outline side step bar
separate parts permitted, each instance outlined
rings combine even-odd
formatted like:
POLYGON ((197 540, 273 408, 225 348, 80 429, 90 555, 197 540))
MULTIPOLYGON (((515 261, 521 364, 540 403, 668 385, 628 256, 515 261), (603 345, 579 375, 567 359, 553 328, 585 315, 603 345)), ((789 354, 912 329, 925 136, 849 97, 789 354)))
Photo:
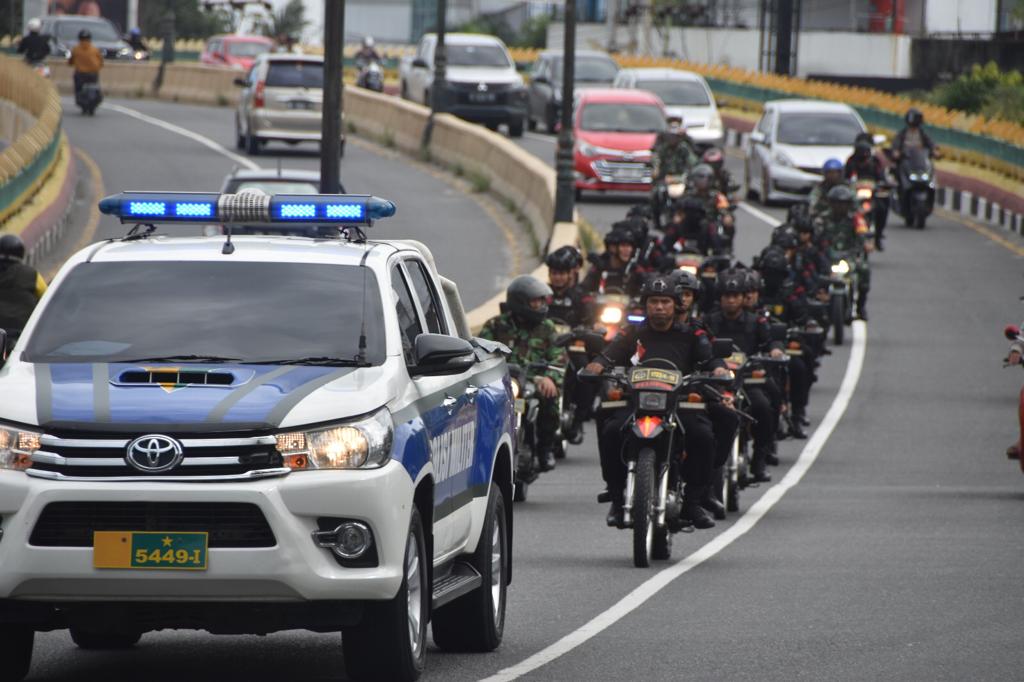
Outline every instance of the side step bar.
POLYGON ((468 563, 456 562, 449 573, 443 577, 434 581, 432 593, 433 608, 441 607, 467 594, 482 585, 482 577, 476 569, 468 563))

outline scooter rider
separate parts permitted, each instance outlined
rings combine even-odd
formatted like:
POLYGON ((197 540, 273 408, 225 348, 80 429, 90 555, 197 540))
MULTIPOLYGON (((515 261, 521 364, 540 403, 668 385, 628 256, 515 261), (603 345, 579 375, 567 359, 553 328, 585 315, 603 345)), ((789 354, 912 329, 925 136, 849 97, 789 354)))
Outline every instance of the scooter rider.
POLYGON ((74 69, 74 91, 77 96, 85 83, 94 83, 98 82, 99 73, 104 64, 102 54, 91 41, 91 31, 82 28, 78 35, 79 41, 72 49, 68 62, 74 69))
POLYGON ((381 57, 375 48, 375 42, 372 36, 367 35, 363 38, 361 47, 355 56, 356 63, 360 66, 372 62, 381 62, 381 57))
POLYGON ((610 289, 620 289, 630 296, 637 295, 642 284, 641 278, 635 270, 635 246, 632 233, 622 229, 613 229, 604 237, 606 251, 596 257, 581 286, 584 292, 601 294, 610 289))
MULTIPOLYGON (((692 373, 712 359, 711 345, 705 332, 677 321, 676 316, 681 300, 671 278, 656 275, 645 282, 641 293, 646 319, 642 323, 625 327, 596 359, 586 367, 588 371, 599 374, 611 367, 635 364, 645 360, 662 359, 670 361, 684 374, 692 373)), ((680 412, 679 418, 685 430, 685 459, 681 465, 681 475, 685 482, 683 516, 698 528, 714 527, 714 521, 699 504, 711 482, 714 446, 714 436, 708 415, 695 412, 680 412)), ((598 439, 603 477, 611 494, 612 502, 607 521, 611 525, 620 525, 622 520, 622 502, 627 472, 621 454, 626 436, 623 429, 632 412, 628 407, 611 414, 604 422, 598 439)), ((678 444, 682 452, 684 443, 678 444)))
POLYGON ((27 28, 28 32, 20 41, 17 48, 17 52, 24 55, 25 61, 30 64, 34 64, 42 61, 51 53, 49 37, 40 33, 42 28, 42 23, 40 19, 36 18, 32 18, 27 23, 27 28))
MULTIPOLYGON (((704 320, 711 334, 717 338, 730 338, 739 349, 749 357, 761 352, 768 352, 774 359, 781 359, 784 355, 781 343, 772 341, 768 319, 743 309, 743 297, 746 286, 743 275, 736 273, 723 274, 719 280, 719 290, 720 309, 706 316, 704 320)), ((775 416, 768 394, 759 386, 752 386, 745 389, 750 402, 751 413, 755 420, 752 430, 754 445, 751 468, 753 482, 766 482, 772 480, 766 470, 767 458, 772 452, 775 435, 775 416)))
POLYGON ((808 198, 811 219, 819 219, 829 212, 829 205, 827 197, 829 190, 836 186, 846 184, 843 164, 838 158, 829 158, 822 167, 823 180, 813 188, 808 198))
POLYGON ((905 156, 908 150, 912 148, 919 148, 928 150, 929 156, 935 156, 937 151, 936 145, 923 129, 924 117, 922 112, 915 108, 910 108, 905 115, 905 127, 897 133, 892 146, 894 157, 898 160, 905 156))
POLYGON ((137 27, 133 27, 130 31, 128 39, 128 43, 132 49, 137 52, 149 52, 148 48, 141 35, 141 30, 137 27))
POLYGON ((556 330, 554 323, 548 317, 548 299, 553 295, 550 287, 532 276, 524 275, 515 278, 509 285, 501 314, 485 322, 479 337, 502 342, 513 351, 507 361, 521 366, 528 377, 534 381, 540 396, 540 413, 537 420, 538 465, 543 472, 555 468, 555 442, 560 421, 560 412, 557 400, 562 373, 553 368, 564 368, 566 364, 564 350, 555 344, 556 330), (530 366, 535 363, 546 365, 543 369, 530 366))
POLYGON ((708 165, 713 169, 715 177, 714 184, 715 189, 730 198, 740 189, 740 185, 733 182, 732 178, 730 173, 724 164, 725 156, 722 150, 717 147, 710 147, 702 153, 701 162, 708 165))
MULTIPOLYGON (((869 133, 859 133, 855 141, 854 152, 847 160, 845 166, 845 176, 849 181, 866 180, 871 180, 877 185, 886 183, 885 170, 880 160, 873 152, 873 141, 869 133)), ((874 211, 875 246, 880 251, 884 250, 882 242, 888 215, 888 207, 884 210, 874 211)))
POLYGON ((46 283, 36 270, 23 262, 25 255, 25 246, 21 238, 13 234, 5 234, 0 239, 0 328, 7 332, 10 340, 17 339, 39 300, 47 289, 46 283))
POLYGON ((867 240, 868 228, 862 216, 855 211, 853 191, 847 185, 840 185, 829 190, 828 201, 831 210, 821 221, 821 236, 824 247, 844 251, 852 251, 855 256, 855 265, 858 275, 857 316, 867 322, 866 303, 870 289, 870 266, 866 255, 872 251, 872 244, 867 240))

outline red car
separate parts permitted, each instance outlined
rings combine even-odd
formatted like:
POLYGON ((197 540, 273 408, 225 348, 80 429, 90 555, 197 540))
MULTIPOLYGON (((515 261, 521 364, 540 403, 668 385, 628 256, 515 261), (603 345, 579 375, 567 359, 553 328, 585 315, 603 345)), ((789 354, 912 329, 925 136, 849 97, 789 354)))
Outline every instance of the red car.
POLYGON ((664 105, 656 95, 646 91, 618 89, 583 90, 577 95, 574 116, 574 158, 576 195, 578 199, 584 190, 646 192, 651 189, 652 178, 650 150, 658 133, 666 128, 666 117, 664 105))
POLYGON ((256 36, 230 35, 213 36, 208 40, 204 49, 200 56, 200 62, 206 65, 228 67, 248 71, 251 67, 256 57, 273 49, 274 43, 268 38, 256 36))

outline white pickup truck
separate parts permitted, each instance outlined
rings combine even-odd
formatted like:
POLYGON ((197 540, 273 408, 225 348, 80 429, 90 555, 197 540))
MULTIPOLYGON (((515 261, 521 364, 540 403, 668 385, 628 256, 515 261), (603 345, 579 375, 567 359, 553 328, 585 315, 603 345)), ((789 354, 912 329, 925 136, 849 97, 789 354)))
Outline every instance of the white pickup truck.
MULTIPOLYGON (((507 124, 511 137, 520 137, 525 129, 528 101, 527 90, 504 43, 498 37, 476 34, 448 33, 445 40, 447 61, 444 100, 444 110, 468 121, 481 123, 494 130, 501 124, 507 124)), ((431 33, 423 36, 415 54, 406 56, 400 64, 401 93, 403 98, 430 106, 434 80, 434 61, 437 42, 436 34, 431 33)))
MULTIPOLYGON (((173 627, 256 635, 282 630, 341 631, 345 665, 352 679, 415 680, 424 668, 428 622, 441 649, 488 651, 500 645, 504 625, 506 586, 511 578, 514 406, 503 346, 470 336, 455 285, 438 274, 429 250, 419 242, 366 240, 362 228, 396 210, 390 201, 354 195, 273 195, 248 190, 237 194, 128 192, 103 199, 100 210, 137 225, 125 238, 92 245, 68 259, 0 368, 0 663, 3 680, 21 680, 30 669, 34 632, 67 628, 79 648, 131 648, 145 632, 173 627), (236 224, 339 225, 345 235, 334 239, 283 236, 197 237, 160 234, 156 226, 166 222, 236 224)), ((0 352, 9 345, 0 329, 0 352)))

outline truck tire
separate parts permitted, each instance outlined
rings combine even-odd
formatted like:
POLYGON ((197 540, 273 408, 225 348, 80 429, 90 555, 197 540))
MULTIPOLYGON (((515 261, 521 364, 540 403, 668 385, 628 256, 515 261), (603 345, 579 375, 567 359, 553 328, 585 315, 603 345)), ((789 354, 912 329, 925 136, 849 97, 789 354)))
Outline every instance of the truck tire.
POLYGON ((483 578, 481 586, 476 590, 435 611, 432 616, 433 638, 438 647, 445 651, 478 652, 491 652, 501 644, 505 619, 508 569, 508 528, 504 500, 500 488, 492 483, 487 508, 487 514, 472 563, 483 578))
POLYGON ((403 564, 404 576, 396 596, 388 601, 368 603, 362 621, 358 626, 345 629, 342 636, 342 645, 346 669, 349 676, 357 680, 390 680, 396 682, 410 682, 417 679, 423 672, 425 660, 427 623, 430 604, 430 587, 428 579, 429 559, 426 555, 423 526, 418 510, 414 508, 411 516, 403 564))
POLYGON ((4 661, 0 669, 0 679, 4 682, 19 682, 27 676, 31 663, 34 640, 34 631, 27 626, 17 625, 2 625, 0 629, 0 661, 4 661))
POLYGON ((98 650, 111 650, 132 648, 141 638, 141 633, 131 633, 101 632, 85 630, 71 626, 70 635, 74 643, 80 648, 98 650))
POLYGON ((524 132, 524 119, 519 119, 517 120, 512 120, 508 122, 509 136, 512 138, 519 138, 523 136, 524 132))

